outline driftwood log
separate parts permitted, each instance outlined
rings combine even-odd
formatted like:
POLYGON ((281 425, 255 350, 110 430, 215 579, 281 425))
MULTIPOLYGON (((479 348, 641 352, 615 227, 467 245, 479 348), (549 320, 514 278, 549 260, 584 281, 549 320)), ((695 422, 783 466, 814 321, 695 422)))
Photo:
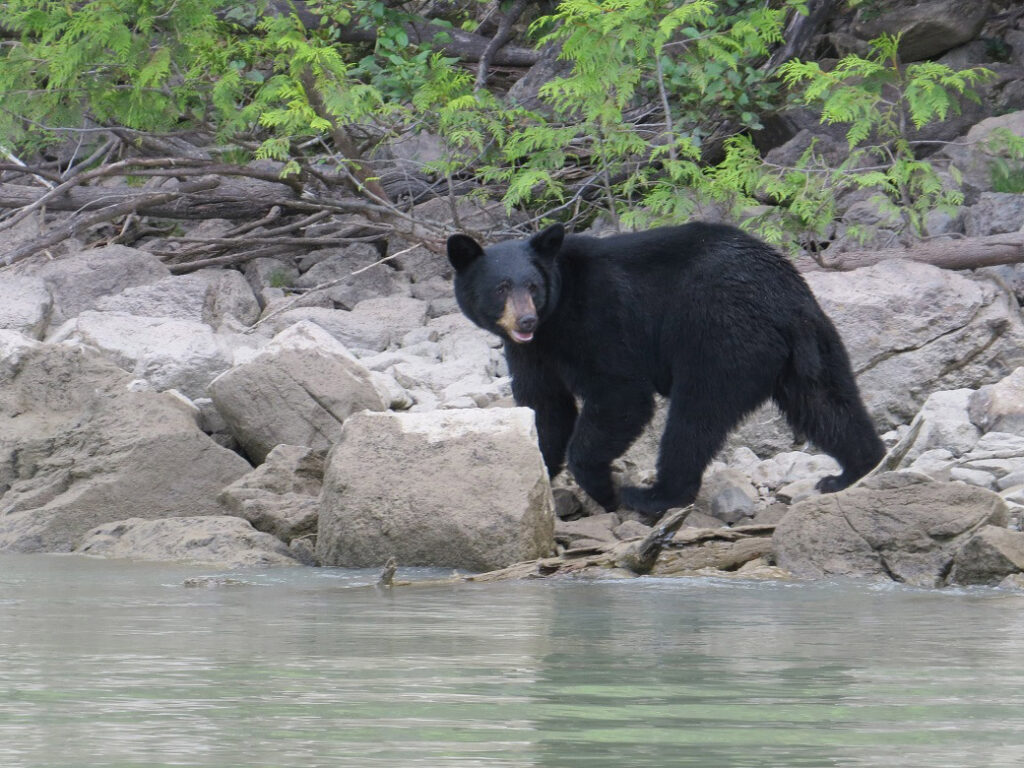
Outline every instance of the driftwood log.
POLYGON ((908 248, 894 248, 869 251, 853 251, 829 256, 827 252, 820 254, 814 259, 801 259, 798 266, 805 271, 824 270, 847 271, 893 259, 904 259, 926 263, 942 268, 958 270, 1024 262, 1024 233, 1010 233, 1008 234, 931 240, 919 242, 908 248))
MULTIPOLYGON (((714 572, 720 574, 739 571, 740 567, 770 554, 773 525, 750 525, 716 529, 696 528, 679 530, 692 510, 693 506, 668 512, 645 538, 568 549, 556 556, 518 563, 490 572, 416 581, 394 579, 398 564, 389 559, 377 583, 387 587, 431 586, 564 577, 614 575, 625 577, 648 575, 662 576, 714 572)), ((756 572, 744 571, 755 576, 777 578, 785 575, 778 569, 768 566, 756 572)))

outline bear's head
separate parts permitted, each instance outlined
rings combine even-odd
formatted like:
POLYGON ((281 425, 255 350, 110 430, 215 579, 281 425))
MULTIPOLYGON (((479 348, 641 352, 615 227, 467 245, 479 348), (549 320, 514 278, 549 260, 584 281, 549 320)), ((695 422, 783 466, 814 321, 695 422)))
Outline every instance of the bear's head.
POLYGON ((455 293, 459 306, 467 317, 480 327, 519 344, 531 342, 539 326, 554 308, 559 288, 555 259, 561 248, 565 234, 562 224, 554 224, 527 239, 507 241, 484 248, 471 237, 463 234, 452 235, 447 242, 448 258, 455 270, 455 293))

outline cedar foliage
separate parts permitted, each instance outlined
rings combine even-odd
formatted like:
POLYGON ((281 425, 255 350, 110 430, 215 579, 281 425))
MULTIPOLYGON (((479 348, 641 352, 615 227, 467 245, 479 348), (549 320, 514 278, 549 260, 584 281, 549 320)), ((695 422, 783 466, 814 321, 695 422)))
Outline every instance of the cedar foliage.
POLYGON ((320 0, 310 3, 243 2, 239 0, 6 0, 0 3, 0 25, 7 40, 0 48, 0 152, 27 159, 74 139, 87 150, 108 134, 195 137, 218 162, 239 164, 255 158, 280 161, 282 174, 299 180, 337 173, 375 204, 383 202, 366 159, 376 142, 422 130, 443 137, 444 156, 423 170, 438 179, 471 181, 475 194, 581 226, 601 216, 627 228, 686 220, 709 204, 728 209, 771 241, 797 244, 821 234, 835 218, 835 199, 842 190, 867 189, 901 218, 906 229, 919 232, 925 211, 961 203, 958 193, 906 138, 909 128, 945 118, 990 74, 979 68, 957 71, 933 62, 901 64, 893 37, 874 40, 867 56, 848 55, 829 70, 814 62, 792 61, 772 72, 764 65, 794 14, 808 13, 805 0, 568 0, 535 7, 519 39, 542 49, 557 45, 572 69, 540 87, 541 106, 530 110, 506 98, 500 78, 480 88, 472 65, 440 50, 447 30, 475 30, 490 4, 473 0, 430 3, 435 40, 411 33, 421 5, 377 0, 320 0), (767 115, 793 103, 819 110, 823 122, 846 125, 851 155, 838 167, 829 167, 812 146, 793 168, 767 166, 751 139, 767 115), (351 29, 377 30, 370 42, 349 42, 351 29))

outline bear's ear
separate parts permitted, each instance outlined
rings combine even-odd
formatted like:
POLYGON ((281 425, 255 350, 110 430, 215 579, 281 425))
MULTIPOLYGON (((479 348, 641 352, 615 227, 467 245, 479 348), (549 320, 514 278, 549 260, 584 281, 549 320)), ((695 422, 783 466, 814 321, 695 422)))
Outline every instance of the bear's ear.
POLYGON ((534 251, 540 255, 551 258, 556 254, 561 247, 565 234, 564 226, 560 223, 556 223, 549 226, 531 237, 529 242, 534 251))
POLYGON ((483 254, 483 248, 471 237, 464 234, 454 234, 447 239, 447 253, 449 261, 458 273, 466 269, 475 260, 483 254))

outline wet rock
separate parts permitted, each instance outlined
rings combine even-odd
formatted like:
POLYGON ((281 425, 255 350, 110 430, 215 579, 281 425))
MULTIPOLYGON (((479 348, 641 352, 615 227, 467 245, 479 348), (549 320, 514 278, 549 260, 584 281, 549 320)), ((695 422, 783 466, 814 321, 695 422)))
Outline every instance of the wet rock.
POLYGON ((393 556, 400 566, 422 565, 455 567, 484 571, 543 556, 553 549, 554 513, 548 477, 537 446, 531 410, 517 408, 419 413, 360 413, 348 418, 327 461, 318 529, 317 553, 323 564, 376 568, 393 556))
POLYGON ((894 580, 918 586, 942 586, 961 546, 986 525, 1006 526, 1009 514, 1004 500, 992 492, 960 483, 940 482, 912 473, 884 473, 839 493, 819 496, 794 505, 778 525, 772 540, 777 564, 799 577, 816 578, 840 575, 894 580))
POLYGON ((233 368, 216 378, 209 387, 213 400, 238 442, 255 462, 261 463, 274 446, 281 444, 304 445, 319 451, 326 451, 339 435, 342 424, 352 413, 365 409, 385 410, 385 397, 375 386, 368 371, 359 364, 340 343, 313 323, 299 323, 279 334, 250 362, 233 368))
POLYGON ((661 553, 651 575, 664 576, 696 571, 708 568, 724 571, 734 571, 749 562, 758 560, 772 551, 772 543, 770 537, 749 537, 735 541, 709 540, 697 546, 680 549, 667 549, 661 553))
POLYGON ((0 343, 0 516, 0 550, 26 551, 71 551, 87 531, 103 523, 134 517, 154 518, 221 514, 215 494, 251 468, 240 456, 217 445, 196 426, 194 412, 172 395, 129 390, 130 375, 89 349, 57 345, 0 343))
POLYGON ((979 584, 996 585, 1007 577, 1024 571, 1024 533, 995 526, 986 526, 969 539, 957 552, 949 578, 949 583, 965 585, 979 584))
POLYGON ((160 519, 132 518, 100 525, 86 534, 76 552, 100 557, 155 561, 186 562, 227 569, 295 565, 299 564, 283 542, 271 535, 257 531, 247 521, 231 516, 209 516, 160 519))
POLYGON ((324 463, 323 455, 304 446, 278 445, 270 451, 263 464, 225 488, 217 497, 230 513, 246 520, 257 530, 269 533, 289 544, 294 539, 315 534, 319 511, 319 496, 322 486, 324 463))

